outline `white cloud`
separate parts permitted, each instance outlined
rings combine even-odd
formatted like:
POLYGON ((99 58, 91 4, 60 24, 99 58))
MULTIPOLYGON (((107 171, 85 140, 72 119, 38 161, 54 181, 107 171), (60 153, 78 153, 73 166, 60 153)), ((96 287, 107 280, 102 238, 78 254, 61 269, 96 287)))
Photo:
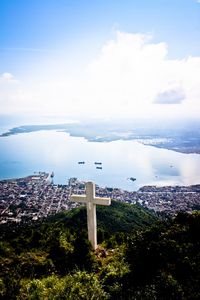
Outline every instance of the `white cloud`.
MULTIPOLYGON (((16 87, 12 90, 7 89, 2 98, 2 92, 0 92, 0 104, 4 103, 3 108, 7 111, 25 112, 30 111, 35 113, 58 114, 67 114, 71 116, 85 116, 133 118, 146 117, 157 117, 198 116, 200 113, 200 57, 187 57, 182 59, 172 60, 167 57, 168 47, 167 43, 154 43, 151 37, 147 35, 117 32, 115 39, 109 41, 103 46, 99 56, 88 65, 86 70, 82 70, 71 79, 71 75, 73 70, 69 70, 68 76, 64 75, 49 64, 46 73, 42 70, 45 75, 41 78, 34 77, 29 80, 30 83, 11 83, 16 87), (51 68, 54 72, 50 73, 51 68)), ((67 69, 65 63, 65 58, 63 58, 62 68, 67 69)))
POLYGON ((20 82, 14 78, 14 76, 10 73, 3 73, 0 77, 0 113, 11 113, 20 111, 21 108, 24 103, 21 96, 22 92, 20 84, 20 82))
POLYGON ((5 80, 3 81, 13 80, 14 78, 14 76, 10 73, 5 73, 7 72, 3 73, 4 74, 0 75, 0 80, 2 81, 5 80))
POLYGON ((185 98, 185 95, 183 91, 179 88, 175 89, 173 89, 162 92, 158 94, 155 100, 155 103, 162 104, 179 104, 183 102, 185 98))
MULTIPOLYGON (((86 89, 88 93, 82 93, 87 95, 87 99, 91 98, 91 104, 93 99, 98 110, 105 113, 109 111, 119 116, 136 117, 141 117, 170 116, 171 112, 176 107, 169 105, 162 107, 154 103, 163 92, 176 90, 179 94, 179 98, 184 98, 184 102, 179 105, 179 115, 182 111, 182 115, 200 113, 200 57, 190 57, 179 60, 171 60, 167 58, 168 47, 166 43, 151 43, 151 37, 143 35, 117 32, 116 39, 109 42, 103 46, 101 55, 95 61, 91 63, 88 69, 88 84, 86 89)), ((167 103, 178 102, 178 94, 176 95, 177 101, 175 101, 175 93, 174 100, 167 103)))

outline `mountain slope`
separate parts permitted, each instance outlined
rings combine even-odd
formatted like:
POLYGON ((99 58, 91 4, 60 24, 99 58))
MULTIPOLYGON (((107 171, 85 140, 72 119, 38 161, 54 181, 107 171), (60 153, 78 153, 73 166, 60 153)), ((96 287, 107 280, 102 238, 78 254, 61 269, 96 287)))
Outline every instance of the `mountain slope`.
MULTIPOLYGON (((34 286, 43 278, 47 278, 47 282, 51 281, 52 286, 54 281, 60 281, 54 275, 61 277, 66 284, 70 279, 73 283, 74 278, 84 278, 84 280, 93 281, 94 285, 93 288, 104 294, 98 278, 93 278, 93 272, 98 274, 101 263, 94 254, 88 241, 87 236, 87 225, 86 210, 84 206, 70 211, 57 214, 49 217, 36 223, 8 227, 0 226, 0 268, 0 298, 5 299, 16 299, 16 295, 20 294, 20 288, 28 288, 28 282, 32 282, 34 286), (69 277, 78 270, 81 272, 87 271, 89 275, 82 273, 69 277)), ((113 234, 118 235, 125 233, 126 235, 136 229, 142 229, 151 224, 156 222, 157 218, 150 212, 139 206, 126 204, 113 201, 111 207, 98 207, 97 211, 98 227, 98 243, 107 241, 112 238, 113 234)), ((119 239, 113 238, 114 243, 109 242, 111 246, 116 245, 117 248, 124 240, 124 238, 119 239)), ((42 299, 40 295, 33 299, 42 299)), ((120 268, 127 269, 122 264, 120 268)), ((31 292, 27 289, 27 293, 31 292)))
MULTIPOLYGON (((154 213, 138 205, 132 205, 124 203, 117 201, 112 201, 111 206, 97 206, 97 221, 98 231, 104 231, 108 237, 109 236, 118 232, 122 232, 126 233, 130 232, 135 229, 143 228, 157 221, 158 219, 154 213)), ((87 222, 86 207, 81 207, 71 211, 62 219, 66 226, 75 228, 73 230, 80 230, 87 229, 87 222)))

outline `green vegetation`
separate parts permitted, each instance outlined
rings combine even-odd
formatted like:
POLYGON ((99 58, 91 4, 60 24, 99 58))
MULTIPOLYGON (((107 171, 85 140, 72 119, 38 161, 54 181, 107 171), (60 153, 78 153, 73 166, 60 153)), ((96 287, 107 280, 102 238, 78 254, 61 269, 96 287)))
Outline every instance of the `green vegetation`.
POLYGON ((149 229, 133 235, 128 239, 126 251, 126 259, 129 265, 130 272, 126 279, 127 288, 131 295, 137 295, 136 299, 200 299, 200 217, 200 213, 194 212, 193 214, 179 213, 175 219, 168 223, 164 223, 159 226, 153 226, 149 229))
POLYGON ((155 215, 139 206, 113 202, 111 207, 99 207, 97 212, 98 218, 98 236, 100 245, 96 252, 92 251, 91 247, 87 239, 86 222, 86 211, 83 207, 64 213, 57 214, 37 223, 6 228, 1 226, 0 251, 0 299, 81 299, 157 299, 200 299, 200 213, 187 214, 181 213, 173 220, 161 221, 155 215))
MULTIPOLYGON (((98 242, 101 243, 104 241, 112 240, 113 235, 117 235, 122 237, 125 234, 129 233, 133 230, 143 228, 150 225, 158 219, 154 214, 138 205, 131 205, 116 201, 112 201, 112 205, 108 207, 104 206, 97 206, 98 237, 98 242)), ((85 206, 80 208, 72 210, 66 215, 63 216, 64 220, 66 226, 74 229, 74 231, 79 232, 85 228, 87 228, 87 219, 85 206)))
POLYGON ((92 274, 94 273, 89 274, 83 271, 77 271, 72 275, 70 274, 60 278, 54 275, 44 278, 40 280, 36 279, 29 281, 24 280, 21 284, 20 295, 17 299, 58 299, 56 300, 65 299, 72 300, 76 299, 97 300, 104 299, 108 299, 108 295, 106 293, 103 289, 96 275, 92 274))

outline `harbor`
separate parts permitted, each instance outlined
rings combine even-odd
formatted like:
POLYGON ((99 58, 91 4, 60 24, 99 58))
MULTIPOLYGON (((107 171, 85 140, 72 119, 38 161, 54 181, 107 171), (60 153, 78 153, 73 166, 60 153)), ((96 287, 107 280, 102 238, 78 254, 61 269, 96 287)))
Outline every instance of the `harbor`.
MULTIPOLYGON (((80 205, 70 201, 70 194, 76 194, 80 195, 85 193, 85 181, 81 181, 76 178, 70 178, 66 184, 54 184, 52 180, 49 181, 53 173, 39 172, 23 178, 6 180, 0 181, 0 224, 12 222, 18 223, 23 222, 36 221, 49 215, 64 211, 70 210, 80 205)), ((200 207, 200 185, 182 186, 165 186, 161 187, 151 186, 145 186, 136 191, 132 191, 132 192, 115 187, 103 187, 96 185, 96 195, 100 197, 108 197, 112 199, 132 204, 138 204, 153 210, 156 212, 164 212, 171 215, 175 215, 179 211, 191 211, 200 207)))

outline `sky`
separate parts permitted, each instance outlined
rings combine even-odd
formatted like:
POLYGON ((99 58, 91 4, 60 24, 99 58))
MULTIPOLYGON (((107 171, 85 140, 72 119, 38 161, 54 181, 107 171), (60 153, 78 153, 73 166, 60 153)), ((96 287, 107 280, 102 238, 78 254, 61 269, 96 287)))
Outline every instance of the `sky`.
POLYGON ((200 114, 200 1, 195 0, 64 0, 0 0, 0 115, 29 116, 35 117, 42 116, 50 116, 75 120, 85 118, 90 120, 97 119, 183 119, 188 118, 197 119, 200 114))

